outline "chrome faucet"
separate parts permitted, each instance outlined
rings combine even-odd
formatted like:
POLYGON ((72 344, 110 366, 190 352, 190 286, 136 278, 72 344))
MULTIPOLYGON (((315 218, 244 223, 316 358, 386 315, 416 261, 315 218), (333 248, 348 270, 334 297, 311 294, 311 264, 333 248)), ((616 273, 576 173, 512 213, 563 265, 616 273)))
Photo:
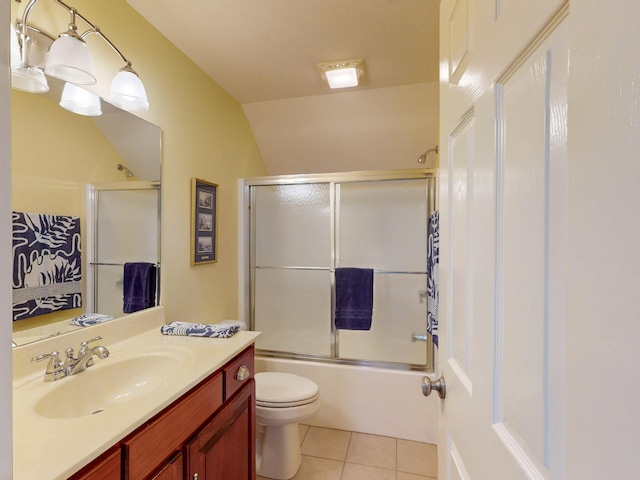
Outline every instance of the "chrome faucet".
POLYGON ((74 349, 70 347, 65 350, 66 358, 64 362, 62 362, 57 351, 47 354, 36 356, 31 359, 32 362, 39 362, 49 357, 49 362, 46 369, 44 377, 44 381, 54 381, 66 376, 70 376, 83 371, 88 367, 94 364, 94 356, 103 359, 109 357, 109 352, 107 348, 103 346, 89 347, 88 343, 102 339, 101 335, 81 343, 77 357, 74 357, 74 349))

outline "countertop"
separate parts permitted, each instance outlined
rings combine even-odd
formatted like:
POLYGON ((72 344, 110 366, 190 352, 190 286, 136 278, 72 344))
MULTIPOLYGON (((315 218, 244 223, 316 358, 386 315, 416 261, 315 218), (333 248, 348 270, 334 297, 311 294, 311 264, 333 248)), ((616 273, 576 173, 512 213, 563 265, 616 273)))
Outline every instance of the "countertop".
POLYGON ((162 306, 137 313, 125 317, 40 342, 14 348, 13 419, 13 480, 30 480, 65 479, 90 462, 222 366, 238 353, 254 342, 259 332, 240 331, 230 338, 203 338, 162 335, 159 327, 165 323, 162 306), (141 396, 107 408, 99 413, 72 418, 48 418, 37 413, 36 406, 41 397, 67 381, 73 381, 73 377, 63 378, 54 382, 43 382, 47 360, 34 365, 30 361, 31 357, 56 350, 62 353, 68 347, 78 348, 81 341, 89 339, 101 334, 103 339, 91 344, 106 346, 111 356, 102 360, 96 359, 95 365, 76 375, 90 375, 99 369, 133 352, 148 353, 165 348, 183 353, 185 359, 174 372, 168 375, 162 385, 141 396))

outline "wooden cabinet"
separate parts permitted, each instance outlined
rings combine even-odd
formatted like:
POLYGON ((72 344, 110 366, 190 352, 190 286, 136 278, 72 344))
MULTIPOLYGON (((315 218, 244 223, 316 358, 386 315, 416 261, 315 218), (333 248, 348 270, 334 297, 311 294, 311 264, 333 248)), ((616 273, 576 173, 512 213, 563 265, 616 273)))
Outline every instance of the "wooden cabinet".
POLYGON ((254 362, 254 349, 251 345, 224 366, 122 440, 117 445, 70 478, 74 480, 181 480, 251 480, 255 479, 255 382, 253 378, 254 362))
POLYGON ((255 383, 252 379, 243 387, 234 393, 233 397, 226 403, 224 408, 210 421, 199 432, 187 445, 185 450, 187 475, 187 479, 208 480, 246 480, 255 478, 255 435, 256 431, 255 414, 255 383))
POLYGON ((184 467, 183 466, 183 457, 182 452, 177 452, 174 456, 156 475, 152 477, 152 480, 182 480, 183 478, 184 467))
POLYGON ((124 480, 137 480, 146 478, 165 464, 177 451, 181 449, 186 440, 205 422, 213 415, 223 403, 223 372, 219 371, 210 376, 189 392, 135 431, 121 442, 122 447, 124 480))
POLYGON ((71 476, 69 480, 119 480, 121 477, 121 454, 119 446, 114 446, 91 463, 75 474, 71 476))

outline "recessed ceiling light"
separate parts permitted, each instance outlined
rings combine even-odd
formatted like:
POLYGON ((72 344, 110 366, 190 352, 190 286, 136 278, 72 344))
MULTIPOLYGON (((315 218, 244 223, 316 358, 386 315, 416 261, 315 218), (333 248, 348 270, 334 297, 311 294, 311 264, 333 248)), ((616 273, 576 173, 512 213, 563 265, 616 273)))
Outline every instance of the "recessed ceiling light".
POLYGON ((364 61, 361 59, 352 59, 350 60, 337 61, 317 64, 317 66, 324 81, 333 89, 345 88, 358 86, 364 80, 364 61))

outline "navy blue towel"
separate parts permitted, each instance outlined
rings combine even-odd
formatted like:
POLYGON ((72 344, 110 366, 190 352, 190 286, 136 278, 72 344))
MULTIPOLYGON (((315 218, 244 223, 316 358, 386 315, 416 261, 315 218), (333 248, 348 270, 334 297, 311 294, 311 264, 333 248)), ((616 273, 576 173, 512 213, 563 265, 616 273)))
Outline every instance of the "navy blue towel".
POLYGON ((123 313, 130 313, 134 312, 155 306, 156 286, 156 268, 154 264, 142 262, 124 263, 123 300, 123 313))
POLYGON ((335 290, 336 294, 335 325, 337 329, 362 330, 370 330, 372 321, 373 301, 373 269, 349 268, 337 268, 335 271, 335 277, 336 285, 335 290))

